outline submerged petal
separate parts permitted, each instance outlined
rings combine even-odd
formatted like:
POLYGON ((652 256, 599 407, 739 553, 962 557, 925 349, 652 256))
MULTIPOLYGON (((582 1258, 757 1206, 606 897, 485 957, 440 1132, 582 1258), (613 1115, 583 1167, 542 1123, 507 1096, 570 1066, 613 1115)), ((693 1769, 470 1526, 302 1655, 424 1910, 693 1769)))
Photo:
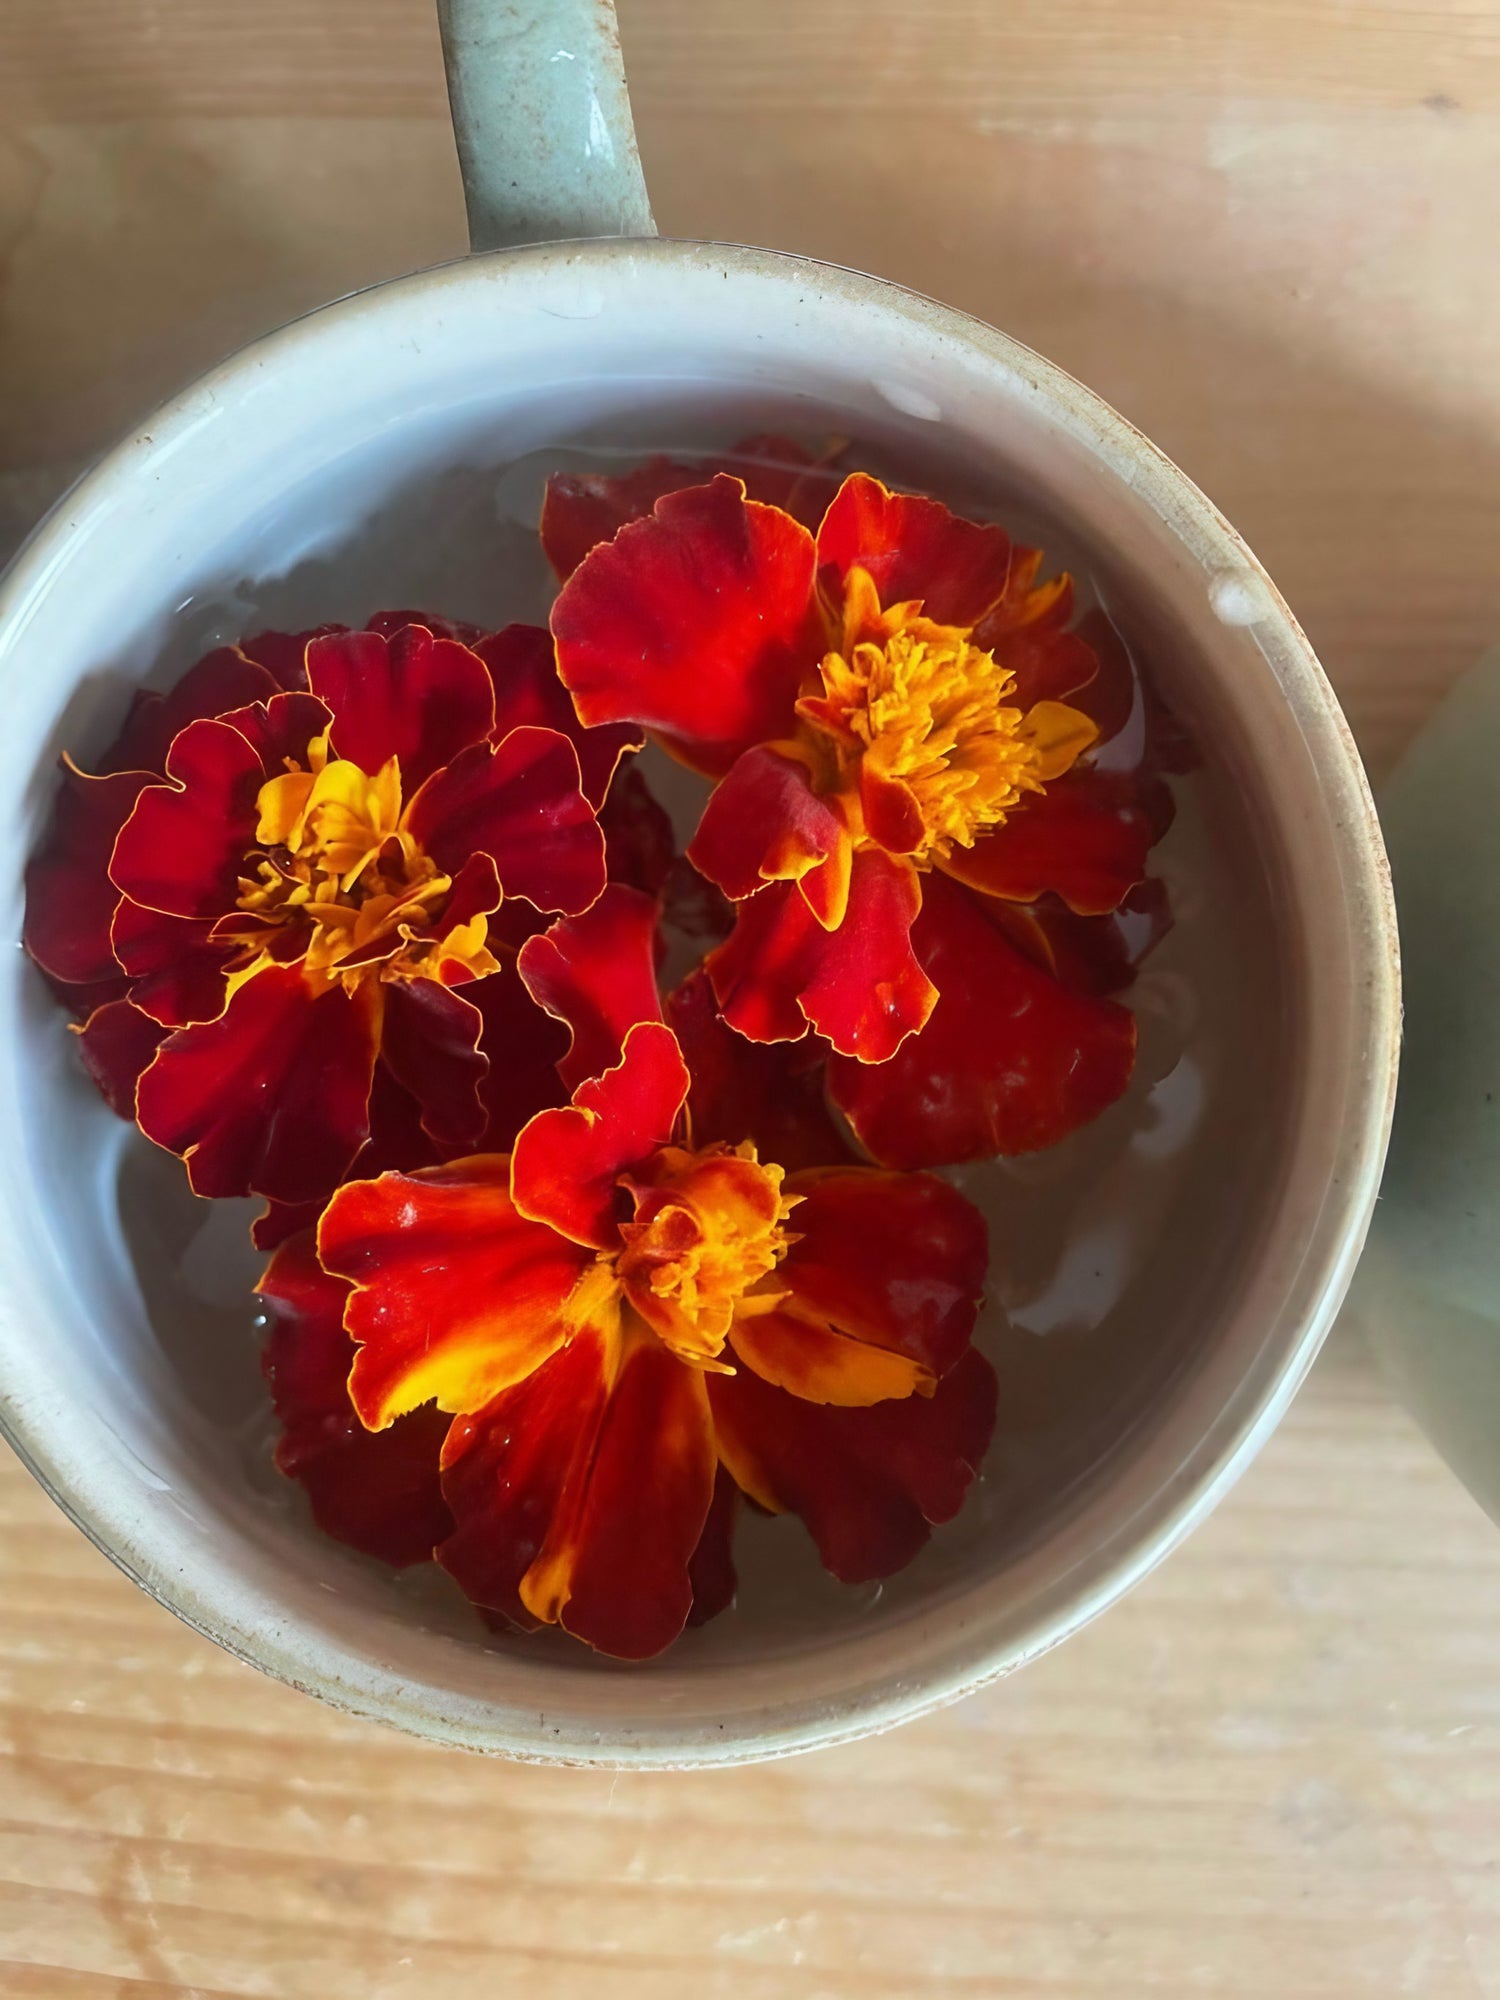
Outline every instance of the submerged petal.
POLYGON ((1017 949, 986 911, 986 900, 935 874, 927 879, 923 910, 912 932, 917 953, 941 994, 929 1020, 885 1065, 858 1064, 835 1057, 829 1062, 829 1091, 869 1153, 887 1166, 917 1168, 1042 1149, 1094 1118, 1124 1092, 1134 1065, 1135 1023, 1129 1011, 1112 1002, 1068 990, 1017 949))
POLYGON ((695 1143, 752 1141, 762 1159, 778 1162, 789 1171, 854 1158, 827 1107, 823 1085, 822 1051, 810 1042, 755 1043, 733 1030, 720 1015, 706 971, 698 968, 667 998, 666 1016, 678 1038, 692 1081, 688 1104, 695 1143))
POLYGON ((970 848, 955 848, 940 864, 947 874, 974 890, 1013 901, 1028 902, 1052 890, 1078 915, 1099 915, 1114 910, 1145 875, 1149 850, 1160 837, 1171 815, 1170 795, 1160 783, 1140 781, 1117 772, 1089 768, 1074 770, 1022 801, 1001 825, 982 835, 970 848))
POLYGON ((688 1569, 693 1602, 687 1621, 690 1627, 700 1627, 732 1606, 736 1598, 738 1581, 732 1554, 733 1539, 740 1506, 740 1491, 723 1465, 717 1467, 711 1505, 688 1569))
POLYGON ((912 1560, 929 1538, 930 1528, 958 1513, 992 1435, 998 1393, 994 1370, 971 1348, 939 1382, 933 1394, 885 1401, 868 1408, 829 1408, 801 1400, 747 1370, 710 1378, 708 1389, 721 1459, 744 1492, 766 1510, 799 1514, 813 1536, 825 1567, 846 1583, 866 1582, 891 1575, 912 1560))
POLYGON ((431 1559, 435 1546, 451 1532, 453 1521, 442 1495, 439 1458, 451 1419, 434 1408, 417 1409, 378 1433, 364 1428, 349 1397, 348 1378, 357 1350, 341 1323, 349 1285, 321 1269, 310 1230, 286 1243, 275 1255, 257 1288, 273 1317, 262 1364, 282 1432, 274 1454, 279 1471, 303 1485, 319 1528, 334 1538, 398 1568, 431 1559))
POLYGON ((848 1340, 910 1359, 928 1387, 959 1360, 972 1336, 989 1260, 986 1226, 978 1210, 952 1186, 928 1173, 900 1173, 865 1167, 829 1167, 798 1173, 787 1183, 787 1194, 800 1197, 794 1220, 796 1238, 778 1275, 789 1294, 788 1308, 806 1318, 819 1320, 848 1340))

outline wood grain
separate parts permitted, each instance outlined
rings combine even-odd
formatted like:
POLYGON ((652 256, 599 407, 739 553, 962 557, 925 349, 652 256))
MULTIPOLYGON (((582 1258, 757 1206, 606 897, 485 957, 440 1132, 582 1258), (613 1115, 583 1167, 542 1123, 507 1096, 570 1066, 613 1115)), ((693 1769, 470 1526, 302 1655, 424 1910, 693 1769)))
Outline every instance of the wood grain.
MULTIPOLYGON (((1400 1414, 1347 1334, 1335 1341, 1276 1441, 1211 1523, 1123 1607, 1025 1675, 883 1741, 741 1774, 610 1778, 498 1766, 430 1750, 346 1721, 221 1657, 120 1580, 7 1459, 0 1478, 0 1990, 30 2000, 276 1995, 276 2000, 578 1999, 606 1984, 614 2000, 840 2000, 857 1995, 1154 2000, 1197 1993, 1284 2000, 1495 2000, 1500 1982, 1500 1541, 1400 1414)), ((651 185, 664 228, 790 247, 879 270, 1002 324, 1084 376, 1165 444, 1248 534, 1311 631, 1377 770, 1500 626, 1500 276, 1492 211, 1500 174, 1500 7, 1487 0, 623 0, 622 13, 651 185)), ((331 294, 462 249, 461 210, 429 0, 7 0, 0 14, 0 538, 18 533, 74 467, 146 404, 236 342, 331 294)))

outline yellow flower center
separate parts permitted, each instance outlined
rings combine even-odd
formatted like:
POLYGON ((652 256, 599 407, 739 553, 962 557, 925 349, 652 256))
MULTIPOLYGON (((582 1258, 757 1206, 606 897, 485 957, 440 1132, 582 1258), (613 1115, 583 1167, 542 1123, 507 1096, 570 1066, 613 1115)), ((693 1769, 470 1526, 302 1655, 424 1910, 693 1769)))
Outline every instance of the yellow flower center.
POLYGON ((1098 731, 1087 715, 1056 701, 1014 706, 1015 675, 991 653, 974 644, 969 628, 940 625, 924 617, 917 601, 882 607, 868 574, 856 566, 849 571, 841 641, 820 663, 822 693, 803 697, 798 712, 833 753, 835 788, 857 799, 885 787, 889 826, 903 829, 902 851, 921 867, 946 859, 954 847, 967 847, 1004 820, 1027 793, 1040 793, 1094 742, 1098 731))
POLYGON ((766 1284, 795 1238, 783 1226, 800 1198, 782 1194, 783 1168, 759 1162, 753 1143, 696 1150, 667 1145, 622 1185, 634 1202, 634 1219, 621 1225, 622 1248, 613 1258, 617 1276, 636 1311, 683 1361, 713 1372, 730 1372, 719 1358, 732 1323, 738 1318, 775 1309, 786 1294, 766 1284))
POLYGON ((1039 749, 1023 730, 1023 711, 1005 704, 1015 678, 962 634, 935 626, 913 625, 884 642, 857 645, 848 670, 862 693, 849 707, 849 725, 864 746, 864 761, 882 775, 903 781, 916 800, 926 831, 916 859, 947 854, 953 845, 969 846, 983 830, 998 825, 1026 791, 1042 791, 1039 749))
POLYGON ((304 974, 316 983, 342 982, 349 991, 367 978, 406 979, 438 976, 439 961, 459 960, 477 977, 494 970, 498 962, 487 949, 487 916, 445 929, 441 912, 453 885, 402 824, 402 788, 398 761, 392 757, 373 777, 351 760, 330 758, 326 735, 309 743, 305 769, 298 765, 267 781, 258 794, 257 846, 247 854, 237 904, 253 922, 241 930, 247 942, 264 941, 264 950, 231 977, 231 990, 269 963, 286 960, 286 932, 301 945, 304 974))

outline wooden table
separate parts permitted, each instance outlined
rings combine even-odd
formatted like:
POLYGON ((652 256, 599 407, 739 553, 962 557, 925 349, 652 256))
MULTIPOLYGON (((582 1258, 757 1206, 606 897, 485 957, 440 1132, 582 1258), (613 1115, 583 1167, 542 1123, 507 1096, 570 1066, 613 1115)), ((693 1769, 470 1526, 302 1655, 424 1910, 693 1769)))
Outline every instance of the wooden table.
MULTIPOLYGON (((485 1765, 348 1722, 228 1661, 126 1585, 7 1461, 0 1486, 0 1994, 56 2000, 143 2000, 180 1993, 316 1999, 798 1999, 1244 1995, 1249 2000, 1474 2000, 1500 1990, 1500 1541, 1390 1400, 1347 1332, 1335 1340, 1280 1435, 1212 1524, 1105 1622, 1010 1683, 888 1739, 775 1767, 723 1775, 606 1777, 485 1765)), ((664 229, 772 243, 880 270, 1006 326, 1087 378, 1174 454, 1250 536, 1311 631, 1378 774, 1450 679, 1500 632, 1500 5, 1472 0, 624 0, 624 29, 648 171, 664 229)), ((0 31, 0 537, 20 531, 68 473, 141 407, 237 341, 339 291, 461 250, 461 210, 429 0, 3 0, 0 31)))

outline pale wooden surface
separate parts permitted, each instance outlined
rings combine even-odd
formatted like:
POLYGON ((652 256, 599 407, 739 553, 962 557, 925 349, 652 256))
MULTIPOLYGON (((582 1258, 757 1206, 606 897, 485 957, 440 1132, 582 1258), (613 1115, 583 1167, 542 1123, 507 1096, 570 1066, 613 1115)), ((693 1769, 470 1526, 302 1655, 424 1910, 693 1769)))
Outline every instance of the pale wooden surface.
MULTIPOLYGON (((1279 2000, 1500 1997, 1500 1542, 1341 1336, 1268 1452, 1206 1530, 1108 1620, 1011 1683, 883 1741, 739 1775, 609 1778, 484 1765, 355 1726, 229 1662, 132 1591, 6 1462, 0 1477, 0 1993, 40 2000, 142 2000, 185 1993, 323 2000, 490 1996, 827 2000, 863 1995, 1129 2000, 1206 1993, 1279 2000)), ((1500 625, 1500 6, 1490 0, 623 0, 644 154, 663 228, 795 247, 886 272, 1005 325, 1089 379, 1177 456, 1252 539, 1310 629, 1377 768, 1500 625)), ((462 249, 461 215, 429 0, 0 0, 0 539, 36 512, 62 475, 149 400, 240 339, 337 291, 462 249)))

